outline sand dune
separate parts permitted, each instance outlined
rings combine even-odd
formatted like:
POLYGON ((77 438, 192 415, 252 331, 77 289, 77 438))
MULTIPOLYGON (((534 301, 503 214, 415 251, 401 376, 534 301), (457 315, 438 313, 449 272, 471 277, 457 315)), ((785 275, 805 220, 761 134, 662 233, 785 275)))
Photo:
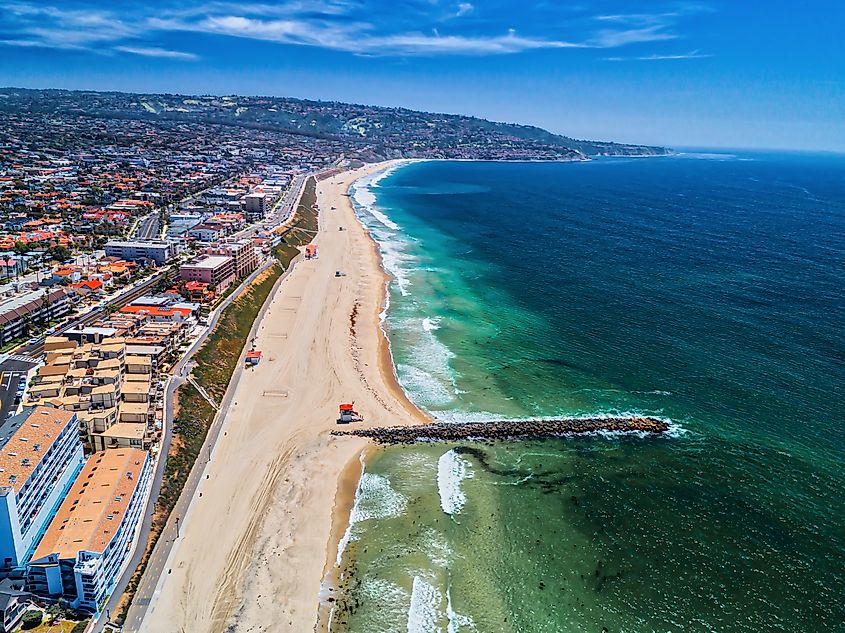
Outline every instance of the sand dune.
POLYGON ((334 560, 337 534, 332 534, 333 511, 341 512, 334 531, 348 509, 350 476, 340 477, 368 444, 359 438, 333 438, 328 433, 336 427, 337 403, 354 400, 369 426, 423 423, 428 419, 410 404, 396 383, 385 339, 377 323, 386 284, 375 245, 360 225, 345 194, 350 181, 387 165, 379 165, 341 174, 319 184, 320 230, 316 240, 319 258, 300 261, 282 283, 260 327, 256 346, 265 353, 259 368, 247 370, 240 381, 207 473, 183 522, 181 536, 174 549, 142 629, 153 632, 312 631, 316 620, 320 585, 327 559, 334 560), (350 325, 355 312, 354 337, 350 325), (347 276, 334 277, 338 269, 347 276))

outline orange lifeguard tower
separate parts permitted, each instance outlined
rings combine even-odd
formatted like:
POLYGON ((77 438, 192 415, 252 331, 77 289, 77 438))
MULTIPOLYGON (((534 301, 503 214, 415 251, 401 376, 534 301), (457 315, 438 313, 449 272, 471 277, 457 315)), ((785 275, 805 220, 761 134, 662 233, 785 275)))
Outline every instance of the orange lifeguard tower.
POLYGON ((354 403, 350 404, 339 404, 339 417, 336 423, 343 424, 359 421, 363 421, 363 417, 358 412, 354 410, 354 403))
POLYGON ((311 259, 316 258, 317 254, 317 246, 313 244, 308 244, 305 248, 305 259, 311 259))

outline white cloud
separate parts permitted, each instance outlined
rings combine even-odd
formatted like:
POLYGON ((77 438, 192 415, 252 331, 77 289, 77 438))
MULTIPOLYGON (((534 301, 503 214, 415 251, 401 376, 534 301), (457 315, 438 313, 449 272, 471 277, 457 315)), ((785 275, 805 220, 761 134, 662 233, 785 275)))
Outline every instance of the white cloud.
POLYGON ((620 31, 614 30, 602 30, 593 38, 589 41, 597 48, 614 48, 637 43, 643 43, 676 39, 678 35, 664 31, 662 24, 648 27, 624 30, 620 31))
POLYGON ((513 29, 502 35, 480 36, 442 35, 435 31, 431 34, 415 32, 384 35, 376 34, 374 26, 368 23, 349 22, 342 24, 326 21, 308 21, 292 19, 265 20, 233 15, 209 17, 198 22, 185 22, 157 19, 151 22, 154 28, 165 30, 184 30, 271 41, 276 43, 314 46, 365 55, 379 56, 383 55, 480 54, 503 54, 543 48, 576 48, 585 46, 580 43, 519 36, 513 29))
MULTIPOLYGON (((680 37, 672 28, 680 15, 689 13, 685 8, 677 13, 597 15, 594 23, 608 28, 589 29, 566 37, 548 31, 546 25, 538 25, 539 32, 529 34, 473 19, 470 28, 465 21, 452 21, 449 33, 436 30, 437 23, 422 6, 400 12, 380 10, 369 0, 282 0, 278 2, 235 2, 231 0, 193 0, 167 8, 157 8, 144 4, 116 3, 114 9, 66 9, 25 0, 9 3, 0 0, 0 31, 5 38, 1 43, 19 47, 34 46, 102 52, 117 51, 150 57, 190 60, 199 58, 195 54, 161 47, 159 38, 165 33, 190 32, 272 42, 285 45, 310 46, 368 56, 459 55, 489 55, 512 54, 531 50, 577 48, 610 49, 636 44, 676 39, 680 37)), ((451 0, 449 17, 456 18, 473 13, 477 10, 472 2, 451 0)))
POLYGON ((698 51, 694 51, 684 54, 654 54, 645 56, 629 57, 611 57, 603 58, 607 61, 650 61, 673 60, 697 59, 710 57, 713 55, 707 54, 703 54, 698 51))
POLYGON ((457 9, 455 15, 457 17, 461 17, 470 13, 476 8, 470 3, 466 2, 462 2, 458 4, 457 9))
POLYGON ((126 53, 149 57, 165 58, 192 61, 199 59, 197 55, 191 53, 154 47, 115 46, 113 50, 126 53))

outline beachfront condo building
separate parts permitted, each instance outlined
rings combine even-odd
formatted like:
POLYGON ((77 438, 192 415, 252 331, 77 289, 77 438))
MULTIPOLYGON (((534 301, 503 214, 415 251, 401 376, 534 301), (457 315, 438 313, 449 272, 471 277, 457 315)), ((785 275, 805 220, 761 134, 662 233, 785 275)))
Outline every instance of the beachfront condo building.
POLYGON ((148 452, 135 448, 118 448, 95 453, 91 455, 56 513, 27 566, 27 588, 34 593, 52 597, 65 597, 74 607, 95 612, 111 592, 123 565, 129 556, 139 524, 142 520, 151 478, 151 464, 148 452))
POLYGON ((5 570, 23 565, 66 492, 73 482, 83 463, 83 451, 78 432, 76 413, 49 407, 38 406, 27 408, 0 424, 0 559, 5 570))
POLYGON ((217 293, 221 293, 236 280, 237 272, 234 257, 221 255, 209 255, 196 262, 185 264, 180 267, 180 279, 187 281, 197 281, 212 285, 217 293))

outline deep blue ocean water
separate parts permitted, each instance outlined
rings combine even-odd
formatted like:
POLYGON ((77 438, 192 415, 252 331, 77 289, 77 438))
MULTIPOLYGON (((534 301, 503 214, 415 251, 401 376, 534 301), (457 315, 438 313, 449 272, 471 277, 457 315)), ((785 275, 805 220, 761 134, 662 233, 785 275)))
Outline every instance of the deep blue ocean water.
POLYGON ((626 437, 387 449, 368 462, 345 556, 357 582, 349 592, 358 605, 348 621, 349 630, 608 631, 844 631, 845 543, 845 414, 845 156, 736 153, 540 164, 420 162, 359 183, 353 196, 360 215, 380 245, 386 267, 393 275, 385 324, 400 380, 414 401, 437 417, 452 420, 637 412, 669 417, 680 429, 672 437, 656 440, 626 437))

